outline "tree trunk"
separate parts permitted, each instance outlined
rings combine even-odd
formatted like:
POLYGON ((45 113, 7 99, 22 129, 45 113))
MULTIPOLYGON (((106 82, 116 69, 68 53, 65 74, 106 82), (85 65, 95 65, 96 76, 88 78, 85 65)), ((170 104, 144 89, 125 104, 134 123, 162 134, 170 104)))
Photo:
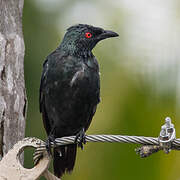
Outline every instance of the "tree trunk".
POLYGON ((24 79, 24 43, 22 29, 22 16, 23 6, 24 0, 0 0, 0 160, 16 142, 24 138, 25 132, 25 122, 26 106, 27 102, 26 97, 24 79))

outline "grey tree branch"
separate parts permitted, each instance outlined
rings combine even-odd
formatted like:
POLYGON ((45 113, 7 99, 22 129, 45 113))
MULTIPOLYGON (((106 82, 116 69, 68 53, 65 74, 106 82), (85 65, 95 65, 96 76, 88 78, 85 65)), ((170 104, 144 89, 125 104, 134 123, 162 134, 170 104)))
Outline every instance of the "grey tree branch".
POLYGON ((22 22, 23 0, 0 0, 0 159, 12 148, 15 143, 24 138, 25 132, 25 118, 27 101, 26 97, 24 81, 24 43, 22 29, 22 22))

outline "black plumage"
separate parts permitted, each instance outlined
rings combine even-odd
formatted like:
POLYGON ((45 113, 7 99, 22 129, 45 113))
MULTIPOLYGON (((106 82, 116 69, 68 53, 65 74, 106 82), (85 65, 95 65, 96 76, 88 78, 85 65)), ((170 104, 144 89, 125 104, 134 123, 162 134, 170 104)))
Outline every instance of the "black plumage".
MULTIPOLYGON (((40 88, 40 112, 42 113, 43 121, 48 137, 48 141, 53 141, 54 138, 75 135, 83 138, 84 132, 88 129, 100 99, 100 87, 99 68, 98 63, 95 57, 92 53, 92 50, 99 41, 111 37, 119 36, 117 33, 110 31, 106 31, 101 28, 83 24, 81 24, 70 27, 67 31, 62 42, 58 48, 48 56, 45 62, 44 62, 40 88)), ((72 171, 74 166, 76 155, 77 145, 75 144, 63 146, 54 149, 54 157, 53 162, 55 175, 61 177, 63 173, 72 171)))

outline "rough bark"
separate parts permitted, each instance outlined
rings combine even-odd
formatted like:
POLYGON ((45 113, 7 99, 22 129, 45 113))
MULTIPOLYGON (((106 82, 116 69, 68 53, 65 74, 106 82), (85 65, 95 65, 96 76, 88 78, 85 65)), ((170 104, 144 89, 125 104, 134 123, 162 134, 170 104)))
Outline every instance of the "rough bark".
POLYGON ((27 102, 26 97, 24 81, 24 43, 22 29, 22 16, 23 6, 24 0, 0 0, 0 158, 7 153, 10 148, 18 141, 24 138, 25 132, 25 122, 26 106, 27 102))

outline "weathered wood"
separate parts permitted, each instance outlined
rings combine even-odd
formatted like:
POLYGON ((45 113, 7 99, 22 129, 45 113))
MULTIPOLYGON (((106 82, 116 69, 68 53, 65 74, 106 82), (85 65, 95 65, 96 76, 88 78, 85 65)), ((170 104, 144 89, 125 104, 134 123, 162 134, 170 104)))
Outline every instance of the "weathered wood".
POLYGON ((25 132, 25 118, 27 103, 25 90, 24 79, 24 43, 22 29, 22 16, 23 6, 24 0, 0 0, 0 159, 11 149, 16 142, 24 138, 25 132))
POLYGON ((24 149, 24 148, 31 147, 37 148, 38 147, 44 145, 44 142, 39 139, 28 137, 30 138, 25 138, 14 145, 14 147, 10 150, 8 152, 3 158, 0 162, 0 180, 6 180, 4 179, 13 180, 34 180, 39 179, 40 176, 44 176, 47 180, 61 180, 48 171, 48 169, 50 162, 51 158, 45 150, 42 154, 43 156, 39 162, 33 168, 29 169, 24 168, 19 162, 19 156, 24 149))

